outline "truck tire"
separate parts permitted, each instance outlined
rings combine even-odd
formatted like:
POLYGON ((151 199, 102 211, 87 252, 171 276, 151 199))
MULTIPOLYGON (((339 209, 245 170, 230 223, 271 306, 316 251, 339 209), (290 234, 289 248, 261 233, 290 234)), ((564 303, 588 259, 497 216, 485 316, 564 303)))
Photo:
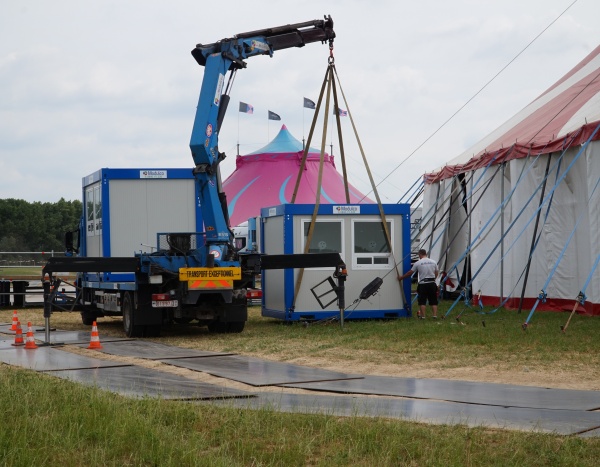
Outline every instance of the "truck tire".
POLYGON ((141 326, 135 324, 135 308, 133 302, 133 298, 129 292, 125 292, 123 295, 122 307, 123 319, 123 328, 125 333, 127 337, 142 337, 144 328, 141 326))
POLYGON ((90 311, 82 311, 81 313, 82 323, 85 325, 89 325, 89 326, 93 325, 94 321, 97 321, 98 316, 96 312, 90 311))

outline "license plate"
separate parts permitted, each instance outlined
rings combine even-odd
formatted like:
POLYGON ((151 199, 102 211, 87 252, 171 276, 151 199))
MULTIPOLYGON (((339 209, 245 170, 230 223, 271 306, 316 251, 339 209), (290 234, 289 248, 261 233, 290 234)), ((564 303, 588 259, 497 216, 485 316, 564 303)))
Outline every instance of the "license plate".
POLYGON ((178 305, 178 300, 169 300, 165 301, 152 301, 152 306, 153 308, 160 307, 177 307, 178 305))

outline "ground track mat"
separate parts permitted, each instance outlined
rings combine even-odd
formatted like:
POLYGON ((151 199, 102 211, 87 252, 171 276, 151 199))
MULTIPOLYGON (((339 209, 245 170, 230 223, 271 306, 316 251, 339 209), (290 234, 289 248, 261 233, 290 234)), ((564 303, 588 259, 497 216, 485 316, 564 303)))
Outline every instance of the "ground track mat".
POLYGON ((14 347, 5 340, 0 341, 0 361, 7 364, 17 366, 42 372, 48 371, 95 368, 106 367, 127 366, 120 362, 111 361, 79 355, 48 346, 35 349, 26 349, 22 346, 14 347))
POLYGON ((253 397, 253 394, 235 389, 197 381, 169 373, 134 365, 126 367, 112 368, 101 368, 77 370, 53 371, 51 375, 61 378, 106 390, 129 397, 140 398, 148 397, 175 400, 208 400, 240 397, 244 398, 253 397))
POLYGON ((395 418, 422 423, 455 425, 460 424, 472 427, 485 427, 553 433, 567 435, 588 432, 600 427, 600 413, 583 411, 534 409, 467 404, 452 402, 366 397, 272 393, 265 392, 252 399, 219 402, 220 405, 257 409, 270 409, 276 411, 300 413, 319 413, 336 416, 365 416, 395 418))
MULTIPOLYGON (((49 332, 50 344, 54 345, 65 344, 73 344, 84 343, 89 344, 91 337, 91 329, 89 332, 83 331, 54 330, 49 332)), ((45 343, 45 332, 43 327, 35 326, 34 329, 34 337, 37 342, 45 343)), ((106 342, 126 341, 131 339, 122 337, 106 336, 100 336, 101 343, 106 342)), ((16 332, 9 329, 12 325, 0 325, 0 333, 2 334, 15 336, 16 332)), ((22 325, 22 330, 23 338, 25 338, 27 331, 27 327, 22 325)))
POLYGON ((397 396, 424 399, 434 399, 475 404, 494 405, 509 407, 517 407, 580 410, 594 410, 600 408, 600 391, 592 391, 557 389, 500 384, 434 379, 403 378, 376 376, 365 376, 361 379, 286 384, 283 386, 312 390, 350 394, 364 394, 397 396))
MULTIPOLYGON (((54 345, 65 344, 89 344, 91 339, 91 332, 81 331, 71 331, 57 330, 50 332, 50 343, 54 345)), ((99 339, 102 345, 106 342, 126 341, 131 339, 120 337, 108 336, 100 335, 99 339)), ((45 342, 45 333, 43 332, 36 332, 35 337, 37 341, 45 342)))
MULTIPOLYGON (((13 343, 14 345, 14 338, 9 338, 5 336, 1 337, 0 338, 0 350, 6 349, 10 349, 14 348, 13 343)), ((25 339, 25 335, 23 338, 25 339)))
POLYGON ((206 358, 193 358, 161 360, 165 363, 176 366, 204 372, 217 376, 255 386, 279 385, 289 383, 334 380, 362 377, 359 376, 302 366, 262 360, 256 358, 237 355, 206 358))
MULTIPOLYGON (((244 408, 303 413, 320 413, 338 416, 373 416, 436 424, 459 424, 530 431, 549 432, 566 435, 576 434, 582 437, 600 437, 600 410, 596 410, 600 392, 567 390, 459 381, 353 375, 235 355, 202 357, 167 358, 187 349, 165 349, 146 341, 122 341, 113 347, 121 347, 122 355, 136 356, 150 348, 168 364, 204 372, 225 378, 218 386, 162 371, 74 354, 58 347, 46 346, 30 349, 14 345, 14 336, 0 337, 0 362, 23 367, 118 393, 130 397, 158 397, 182 400, 210 400, 214 403, 244 408), (283 392, 259 392, 255 394, 227 387, 232 384, 228 379, 256 386, 277 385, 298 388, 320 391, 310 394, 287 394, 283 392), (126 353, 128 342, 141 342, 128 348, 133 352, 126 353)), ((70 336, 88 342, 87 334, 70 336)))
POLYGON ((596 429, 584 432, 585 433, 580 434, 580 437, 590 438, 595 437, 600 437, 600 428, 596 428, 596 429))
MULTIPOLYGON (((135 357, 156 360, 179 358, 208 357, 231 355, 231 353, 222 353, 212 352, 182 348, 144 340, 125 340, 114 342, 101 342, 102 348, 98 351, 113 355, 135 357)), ((79 347, 85 348, 87 344, 75 344, 79 347)))

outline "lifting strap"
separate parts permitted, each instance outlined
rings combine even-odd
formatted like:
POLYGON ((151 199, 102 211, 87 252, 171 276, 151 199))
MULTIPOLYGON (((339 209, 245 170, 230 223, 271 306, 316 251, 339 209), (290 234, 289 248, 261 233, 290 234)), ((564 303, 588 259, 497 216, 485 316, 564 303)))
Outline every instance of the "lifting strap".
MULTIPOLYGON (((376 198, 383 229, 390 249, 391 258, 392 258, 397 277, 400 277, 401 273, 398 269, 398 263, 395 259, 393 245, 387 224, 385 213, 379 196, 378 191, 368 164, 364 150, 353 119, 352 114, 341 85, 337 71, 333 64, 333 69, 339 85, 341 94, 344 101, 359 149, 371 184, 372 190, 376 198)), ((402 282, 398 281, 399 288, 404 308, 408 308, 408 304, 405 296, 402 282)), ((338 117, 338 127, 339 125, 339 115, 338 117)), ((336 108, 338 108, 336 103, 336 108)))
MULTIPOLYGON (((370 182, 377 201, 383 229, 397 275, 399 278, 398 264, 394 258, 393 245, 382 204, 367 161, 351 112, 336 71, 333 55, 333 46, 330 44, 330 54, 326 71, 318 101, 300 166, 291 202, 295 203, 311 142, 326 86, 327 90, 320 156, 320 160, 316 201, 308 231, 304 249, 304 253, 308 253, 310 246, 320 203, 320 196, 324 158, 331 93, 333 93, 337 128, 342 164, 346 203, 350 203, 345 157, 338 102, 336 79, 349 116, 370 182)), ((304 269, 300 269, 297 276, 292 304, 292 310, 294 309, 303 278, 304 269)), ((398 282, 404 308, 409 308, 404 292, 402 282, 398 282)))
MULTIPOLYGON (((325 107, 325 114, 319 166, 316 200, 304 247, 304 252, 306 255, 309 251, 314 231, 315 223, 320 204, 320 197, 326 140, 326 134, 329 111, 331 85, 332 81, 331 65, 329 63, 325 76, 317 104, 313 120, 303 155, 297 178, 291 203, 294 204, 301 181, 314 130, 319 111, 321 106, 326 84, 327 86, 327 91, 325 107)), ((304 268, 300 268, 297 275, 292 303, 292 312, 295 308, 296 302, 303 278, 304 268)))

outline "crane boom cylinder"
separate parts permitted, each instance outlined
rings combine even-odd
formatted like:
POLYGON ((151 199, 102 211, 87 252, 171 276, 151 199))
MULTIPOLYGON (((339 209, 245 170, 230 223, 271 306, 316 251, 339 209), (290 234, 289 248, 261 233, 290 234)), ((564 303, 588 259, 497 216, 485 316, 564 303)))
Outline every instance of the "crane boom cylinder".
MULTIPOLYGON (((246 32, 238 34, 231 38, 227 38, 211 44, 198 44, 191 52, 199 65, 205 66, 207 57, 214 53, 230 54, 232 44, 237 51, 234 55, 240 60, 249 56, 260 54, 267 54, 272 55, 273 51, 294 47, 301 47, 309 43, 317 42, 334 41, 335 33, 333 29, 333 21, 330 15, 323 20, 315 20, 304 22, 246 32), (261 41, 257 41, 258 37, 266 42, 267 48, 261 41)), ((238 68, 244 67, 242 63, 234 60, 230 66, 238 68)))

